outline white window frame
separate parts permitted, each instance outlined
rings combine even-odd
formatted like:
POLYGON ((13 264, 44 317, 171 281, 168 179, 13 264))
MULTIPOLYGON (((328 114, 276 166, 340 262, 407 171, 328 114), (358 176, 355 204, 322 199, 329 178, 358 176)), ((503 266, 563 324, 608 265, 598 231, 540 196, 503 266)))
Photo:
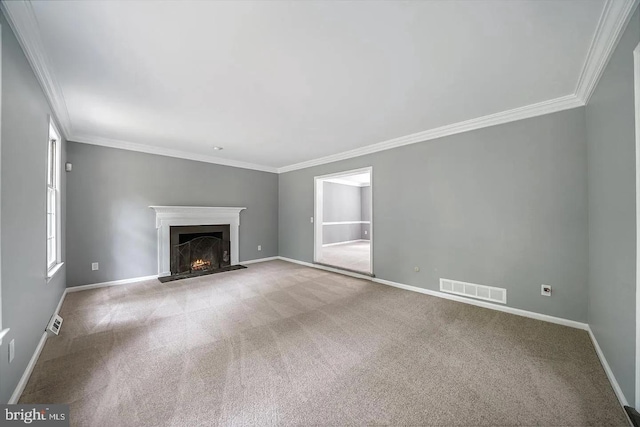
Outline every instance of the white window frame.
MULTIPOLYGON (((636 334, 635 338, 636 342, 635 397, 635 409, 640 408, 640 315, 640 233, 640 221, 640 182, 640 42, 634 50, 634 83, 635 125, 635 135, 636 139, 635 143, 636 165, 636 334)), ((616 381, 611 381, 614 385, 614 389, 618 395, 619 399, 622 392, 615 387, 616 381)))
POLYGON ((49 127, 47 145, 47 165, 45 225, 46 231, 45 239, 47 279, 51 279, 55 274, 63 265, 61 254, 61 198, 60 193, 61 171, 61 137, 52 117, 49 117, 49 127), (51 240, 53 240, 53 253, 51 253, 51 240), (52 209, 50 203, 54 204, 52 209), (53 228, 50 227, 53 222, 53 228))
MULTIPOLYGON (((1 104, 2 94, 2 35, 2 25, 0 25, 0 118, 1 118, 2 102, 1 104)), ((1 281, 1 273, 0 276, 0 346, 2 343, 2 339, 6 336, 10 329, 8 328, 2 330, 2 317, 1 288, 2 290, 1 281)), ((2 134, 0 130, 0 146, 1 148, 1 134, 2 134)), ((0 121, 0 129, 1 131, 1 120, 0 121)), ((1 241, 1 235, 0 238, 1 241)))

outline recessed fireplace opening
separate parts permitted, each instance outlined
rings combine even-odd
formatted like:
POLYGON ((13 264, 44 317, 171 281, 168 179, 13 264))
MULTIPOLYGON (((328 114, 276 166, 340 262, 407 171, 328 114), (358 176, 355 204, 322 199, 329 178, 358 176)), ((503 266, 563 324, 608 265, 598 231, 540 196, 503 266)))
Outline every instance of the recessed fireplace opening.
POLYGON ((230 224, 222 225, 171 226, 170 227, 170 269, 171 275, 160 281, 167 281, 203 275, 232 269, 231 264, 230 224))

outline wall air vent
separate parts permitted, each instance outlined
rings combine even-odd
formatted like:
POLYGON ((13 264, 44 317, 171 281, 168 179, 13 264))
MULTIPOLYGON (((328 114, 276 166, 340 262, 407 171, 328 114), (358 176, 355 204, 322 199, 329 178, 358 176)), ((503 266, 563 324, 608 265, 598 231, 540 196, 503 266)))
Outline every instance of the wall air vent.
POLYGON ((58 335, 62 324, 63 318, 58 315, 54 315, 51 319, 47 328, 47 332, 50 334, 58 335))
POLYGON ((492 287, 483 285, 464 282, 441 278, 440 279, 440 291, 453 294, 484 300, 506 304, 507 300, 507 290, 503 288, 492 287))

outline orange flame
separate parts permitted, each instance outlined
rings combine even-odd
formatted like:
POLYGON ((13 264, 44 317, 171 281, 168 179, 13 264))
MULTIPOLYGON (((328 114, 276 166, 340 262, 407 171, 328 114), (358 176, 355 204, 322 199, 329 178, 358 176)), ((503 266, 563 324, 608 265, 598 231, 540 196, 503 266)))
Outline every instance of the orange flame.
POLYGON ((200 259, 196 259, 191 265, 192 270, 201 270, 205 269, 211 265, 211 262, 200 259))

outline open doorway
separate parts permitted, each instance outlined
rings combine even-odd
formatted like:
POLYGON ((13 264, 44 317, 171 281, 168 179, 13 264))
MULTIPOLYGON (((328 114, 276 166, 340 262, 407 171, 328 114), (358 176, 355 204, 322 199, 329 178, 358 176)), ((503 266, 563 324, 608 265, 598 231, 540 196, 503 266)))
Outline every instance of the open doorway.
POLYGON ((373 226, 372 203, 372 166, 361 169, 347 171, 334 174, 315 177, 315 209, 314 262, 325 265, 368 275, 373 275, 373 226))

